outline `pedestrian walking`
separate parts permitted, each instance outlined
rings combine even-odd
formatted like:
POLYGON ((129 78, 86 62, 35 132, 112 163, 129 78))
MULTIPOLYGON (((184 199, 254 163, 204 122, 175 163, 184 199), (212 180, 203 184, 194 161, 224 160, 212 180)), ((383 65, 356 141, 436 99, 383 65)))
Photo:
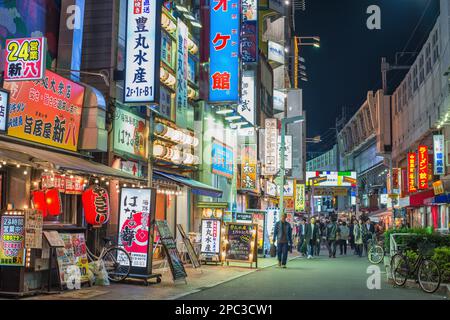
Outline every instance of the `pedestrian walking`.
POLYGON ((308 254, 307 259, 311 259, 314 254, 314 248, 318 245, 320 245, 319 226, 318 222, 316 225, 316 222, 314 218, 311 218, 310 223, 306 225, 305 230, 305 241, 307 245, 308 250, 308 254))
POLYGON ((366 230, 367 230, 364 224, 363 218, 360 218, 357 224, 355 224, 354 229, 355 244, 355 248, 356 252, 359 257, 362 257, 363 253, 363 249, 364 239, 366 235, 366 230))
POLYGON ((355 248, 355 242, 354 231, 355 221, 353 217, 352 218, 349 227, 349 237, 348 241, 352 250, 354 250, 354 254, 356 255, 357 254, 355 248))
POLYGON ((305 236, 306 222, 307 222, 306 218, 303 218, 300 222, 298 234, 298 244, 297 251, 303 255, 301 256, 306 256, 307 252, 307 246, 305 242, 305 236))
POLYGON ((275 224, 275 227, 273 239, 273 243, 277 242, 277 249, 278 265, 281 267, 286 268, 287 259, 289 247, 290 245, 292 248, 292 228, 290 223, 286 221, 287 215, 286 213, 283 213, 280 220, 275 224))
POLYGON ((365 222, 364 226, 365 232, 363 236, 364 247, 364 251, 367 256, 368 256, 368 249, 369 251, 368 244, 369 240, 372 239, 375 232, 375 230, 374 226, 371 222, 370 218, 368 218, 365 222))
POLYGON ((345 256, 347 253, 347 244, 349 237, 350 231, 345 221, 341 223, 341 224, 339 227, 339 235, 340 239, 339 241, 340 255, 344 254, 345 256))
POLYGON ((334 217, 331 221, 327 226, 326 229, 326 238, 329 254, 329 258, 336 258, 336 245, 338 230, 338 226, 334 217))

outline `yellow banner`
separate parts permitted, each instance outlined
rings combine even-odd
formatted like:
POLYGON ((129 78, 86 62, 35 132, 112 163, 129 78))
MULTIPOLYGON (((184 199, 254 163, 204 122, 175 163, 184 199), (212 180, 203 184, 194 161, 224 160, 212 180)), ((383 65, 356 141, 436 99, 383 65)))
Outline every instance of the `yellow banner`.
POLYGON ((301 211, 305 211, 305 184, 297 184, 296 182, 295 191, 295 211, 299 212, 301 211))

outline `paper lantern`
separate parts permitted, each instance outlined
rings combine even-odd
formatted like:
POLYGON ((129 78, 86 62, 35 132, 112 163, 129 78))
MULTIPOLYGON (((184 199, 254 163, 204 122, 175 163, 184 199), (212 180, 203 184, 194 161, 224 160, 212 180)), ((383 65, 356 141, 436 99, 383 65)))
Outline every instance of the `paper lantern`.
POLYGON ((110 215, 109 196, 106 189, 97 186, 93 186, 83 192, 82 197, 82 201, 85 215, 85 219, 88 224, 98 227, 105 223, 109 220, 110 215))
POLYGON ((62 203, 59 191, 57 188, 50 188, 45 191, 45 203, 48 215, 55 216, 62 214, 62 203))
POLYGON ((44 218, 45 217, 47 216, 46 202, 45 199, 45 192, 42 190, 34 190, 36 191, 32 191, 32 198, 33 208, 37 210, 42 212, 44 218))

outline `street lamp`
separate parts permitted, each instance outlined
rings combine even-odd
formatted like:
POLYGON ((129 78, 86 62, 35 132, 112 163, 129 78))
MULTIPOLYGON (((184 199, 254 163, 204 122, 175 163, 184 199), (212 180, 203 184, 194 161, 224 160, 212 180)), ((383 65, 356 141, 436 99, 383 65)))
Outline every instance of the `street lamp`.
MULTIPOLYGON (((316 36, 310 36, 306 37, 294 37, 294 41, 295 45, 294 44, 295 56, 299 56, 299 47, 302 46, 312 46, 316 48, 320 48, 320 37, 316 36), (302 40, 313 40, 313 42, 302 42, 302 40)), ((298 74, 299 64, 298 59, 295 59, 294 62, 295 66, 294 67, 295 76, 294 74, 294 87, 298 89, 298 78, 299 78, 298 74)), ((306 78, 302 78, 303 81, 307 81, 306 78)))
POLYGON ((286 125, 293 123, 298 123, 304 121, 305 119, 303 115, 299 115, 301 116, 296 116, 288 118, 285 118, 281 119, 281 152, 280 175, 281 180, 280 197, 280 214, 281 216, 284 212, 284 197, 285 175, 285 141, 286 129, 286 125))

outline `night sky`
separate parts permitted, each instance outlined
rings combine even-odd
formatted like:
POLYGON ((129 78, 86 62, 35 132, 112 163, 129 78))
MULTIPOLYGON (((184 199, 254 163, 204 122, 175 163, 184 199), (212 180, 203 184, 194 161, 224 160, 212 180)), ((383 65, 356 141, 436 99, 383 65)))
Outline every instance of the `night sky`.
MULTIPOLYGON (((306 0, 306 11, 296 14, 296 34, 300 36, 321 36, 321 48, 318 49, 310 46, 300 46, 300 54, 305 60, 308 82, 298 82, 304 91, 304 108, 307 113, 307 136, 312 137, 317 135, 330 136, 330 128, 335 127, 335 118, 341 115, 342 106, 347 106, 348 113, 351 117, 366 99, 367 91, 381 89, 381 73, 380 69, 381 57, 386 56, 389 62, 394 63, 396 51, 419 51, 434 24, 439 11, 439 0, 306 0), (381 10, 381 30, 369 30, 366 26, 368 15, 366 11, 369 5, 378 5, 381 10), (424 11, 425 15, 408 46, 404 49, 424 11)), ((389 93, 398 85, 405 73, 391 70, 388 74, 389 93)), ((308 146, 308 151, 325 151, 329 148, 326 143, 308 146)), ((409 65, 414 61, 411 55, 405 56, 399 62, 409 65)))

